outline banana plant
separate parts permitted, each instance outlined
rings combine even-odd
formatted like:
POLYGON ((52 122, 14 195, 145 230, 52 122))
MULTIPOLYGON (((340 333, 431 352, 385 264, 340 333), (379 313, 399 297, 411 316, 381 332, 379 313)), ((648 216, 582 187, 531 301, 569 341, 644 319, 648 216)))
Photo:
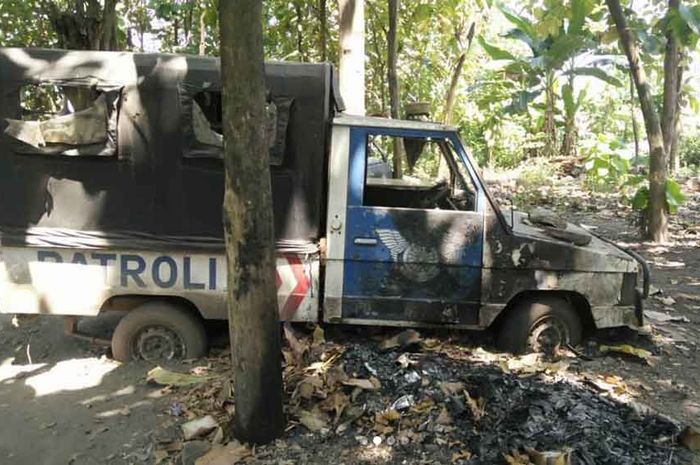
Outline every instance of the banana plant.
POLYGON ((519 88, 512 96, 507 111, 515 113, 529 111, 533 102, 544 95, 544 104, 541 127, 545 137, 544 156, 551 156, 557 152, 557 131, 556 118, 558 94, 557 89, 558 79, 563 75, 568 76, 568 82, 562 86, 562 97, 564 101, 565 132, 561 150, 568 156, 575 146, 575 114, 586 95, 585 91, 580 91, 574 99, 574 77, 584 75, 598 78, 615 85, 622 85, 597 65, 589 54, 597 45, 596 37, 585 27, 587 17, 594 16, 595 1, 591 0, 573 0, 569 3, 552 4, 533 19, 516 14, 503 6, 498 7, 506 19, 514 26, 504 37, 525 43, 530 51, 530 56, 517 56, 507 50, 486 42, 482 36, 478 39, 483 49, 492 59, 504 61, 503 73, 509 78, 519 83, 519 88))

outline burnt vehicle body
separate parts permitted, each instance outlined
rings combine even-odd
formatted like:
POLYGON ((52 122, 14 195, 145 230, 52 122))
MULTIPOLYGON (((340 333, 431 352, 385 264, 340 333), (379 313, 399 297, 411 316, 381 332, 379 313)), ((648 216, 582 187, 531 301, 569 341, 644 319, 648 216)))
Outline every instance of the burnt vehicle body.
MULTIPOLYGON (((333 68, 326 64, 267 63, 266 72, 274 217, 278 251, 277 270, 278 298, 281 320, 403 326, 499 327, 505 349, 538 348, 537 341, 578 342, 582 327, 641 326, 641 298, 649 280, 644 261, 595 236, 586 245, 576 245, 517 214, 510 223, 500 212, 453 127, 431 123, 344 115, 333 81, 333 68), (438 171, 429 161, 442 160, 438 171)), ((118 326, 111 344, 118 359, 200 356, 206 346, 202 319, 226 319, 225 298, 226 274, 221 221, 223 182, 219 62, 215 58, 169 55, 0 48, 0 312, 62 314, 71 320, 114 309, 129 310, 118 326)), ((588 233, 570 224, 560 228, 587 238, 588 233)))

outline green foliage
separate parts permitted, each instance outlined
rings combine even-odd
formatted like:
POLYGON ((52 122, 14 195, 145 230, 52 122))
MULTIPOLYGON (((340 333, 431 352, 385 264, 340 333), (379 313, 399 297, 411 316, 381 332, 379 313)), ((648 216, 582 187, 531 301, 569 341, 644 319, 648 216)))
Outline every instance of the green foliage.
MULTIPOLYGON (((685 198, 680 186, 675 180, 668 178, 666 185, 666 207, 669 213, 675 214, 680 206, 684 202, 685 198)), ((636 192, 631 201, 632 207, 636 210, 643 212, 647 210, 649 203, 649 190, 648 183, 643 183, 636 192)))
POLYGON ((687 166, 695 168, 700 168, 700 134, 695 134, 686 136, 682 136, 680 140, 679 153, 680 158, 687 166))
POLYGON ((587 176, 586 182, 590 188, 598 190, 607 190, 618 189, 626 183, 631 164, 628 155, 623 154, 624 143, 618 139, 604 135, 600 135, 582 142, 581 153, 587 156, 585 164, 587 176))
POLYGON ((48 21, 48 17, 40 6, 40 2, 36 0, 1 0, 0 5, 0 46, 7 47, 50 47, 55 45, 56 36, 48 21))

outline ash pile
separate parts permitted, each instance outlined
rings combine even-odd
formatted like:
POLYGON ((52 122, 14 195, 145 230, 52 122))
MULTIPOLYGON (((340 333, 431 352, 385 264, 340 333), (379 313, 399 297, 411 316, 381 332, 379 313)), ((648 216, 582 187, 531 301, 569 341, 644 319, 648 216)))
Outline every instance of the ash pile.
MULTIPOLYGON (((299 340, 290 341, 286 376, 291 402, 289 413, 299 424, 288 439, 307 451, 322 447, 322 442, 347 442, 345 463, 385 462, 393 463, 522 464, 602 465, 683 464, 690 453, 674 444, 681 429, 677 423, 632 401, 627 402, 602 394, 599 389, 567 370, 567 362, 546 362, 534 355, 518 358, 490 353, 483 350, 446 348, 439 342, 424 341, 408 332, 375 346, 352 342, 338 345, 327 343, 305 345, 299 340), (318 361, 298 365, 301 355, 318 361)), ((611 392, 620 392, 619 386, 613 386, 611 392)))

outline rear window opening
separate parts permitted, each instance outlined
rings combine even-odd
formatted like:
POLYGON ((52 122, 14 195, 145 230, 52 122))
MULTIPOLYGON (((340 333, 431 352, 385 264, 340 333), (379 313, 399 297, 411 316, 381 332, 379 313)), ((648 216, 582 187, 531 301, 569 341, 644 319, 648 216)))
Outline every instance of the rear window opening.
MULTIPOLYGON (((191 132, 194 140, 190 139, 184 157, 189 158, 214 158, 221 159, 223 155, 223 121, 221 92, 214 90, 204 90, 193 95, 189 101, 183 103, 191 108, 191 132)), ((270 164, 276 166, 283 164, 286 141, 287 126, 289 122, 292 99, 284 98, 273 98, 268 96, 265 108, 266 124, 265 133, 270 156, 270 164)))
POLYGON ((14 151, 20 153, 57 154, 70 156, 83 155, 114 155, 116 151, 116 113, 119 94, 118 90, 101 90, 93 86, 69 86, 49 84, 26 84, 19 89, 19 104, 18 119, 6 119, 7 126, 3 133, 14 141, 14 151))

